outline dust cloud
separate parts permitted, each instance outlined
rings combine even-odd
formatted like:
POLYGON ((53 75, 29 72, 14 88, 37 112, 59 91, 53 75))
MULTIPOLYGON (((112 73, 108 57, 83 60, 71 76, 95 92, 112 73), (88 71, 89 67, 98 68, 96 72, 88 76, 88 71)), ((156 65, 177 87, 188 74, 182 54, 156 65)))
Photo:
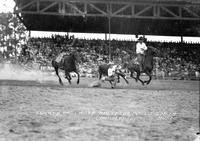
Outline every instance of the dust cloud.
POLYGON ((0 66, 0 80, 22 80, 39 81, 45 81, 51 80, 56 77, 54 72, 49 73, 40 71, 41 70, 37 70, 26 67, 22 65, 9 63, 10 62, 5 62, 7 63, 1 63, 0 66))

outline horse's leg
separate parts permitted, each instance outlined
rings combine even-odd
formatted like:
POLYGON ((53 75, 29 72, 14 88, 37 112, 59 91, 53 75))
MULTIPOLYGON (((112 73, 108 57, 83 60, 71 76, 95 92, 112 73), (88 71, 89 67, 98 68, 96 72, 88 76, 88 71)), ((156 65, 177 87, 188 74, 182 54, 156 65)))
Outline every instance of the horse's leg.
POLYGON ((142 83, 143 86, 144 84, 144 83, 140 78, 140 72, 136 72, 137 74, 136 78, 135 76, 134 78, 133 73, 132 71, 130 76, 134 79, 135 79, 136 83, 138 80, 142 83))
POLYGON ((137 78, 133 76, 133 72, 131 71, 130 77, 134 79, 135 79, 136 83, 138 80, 137 78))
POLYGON ((71 83, 71 77, 68 71, 65 71, 65 76, 67 77, 65 77, 68 81, 70 85, 71 83))
POLYGON ((152 80, 152 76, 150 72, 148 71, 145 73, 149 76, 149 80, 144 82, 145 83, 148 85, 151 81, 152 80))
POLYGON ((117 83, 120 83, 120 78, 118 73, 117 78, 117 83))
POLYGON ((70 73, 68 73, 69 78, 69 82, 71 85, 71 78, 72 80, 70 73))
POLYGON ((117 74, 117 81, 118 79, 117 83, 120 83, 120 76, 123 77, 126 82, 127 84, 127 80, 125 80, 126 79, 122 76, 124 76, 121 70, 119 70, 119 72, 117 74))
POLYGON ((118 79, 119 81, 119 76, 120 76, 124 79, 127 84, 129 84, 128 80, 124 77, 126 76, 120 73, 118 73, 118 79))
POLYGON ((143 86, 145 82, 140 79, 140 74, 142 73, 138 72, 137 73, 137 77, 136 75, 137 80, 139 80, 142 84, 143 86))
POLYGON ((100 72, 99 72, 99 79, 100 81, 102 77, 102 73, 100 72))
POLYGON ((80 79, 79 81, 80 77, 80 76, 78 72, 77 71, 73 71, 77 74, 78 77, 77 82, 78 85, 79 83, 80 79))
POLYGON ((59 75, 58 71, 58 67, 54 67, 55 71, 56 71, 56 75, 57 75, 59 79, 59 82, 62 86, 63 84, 63 83, 59 75))

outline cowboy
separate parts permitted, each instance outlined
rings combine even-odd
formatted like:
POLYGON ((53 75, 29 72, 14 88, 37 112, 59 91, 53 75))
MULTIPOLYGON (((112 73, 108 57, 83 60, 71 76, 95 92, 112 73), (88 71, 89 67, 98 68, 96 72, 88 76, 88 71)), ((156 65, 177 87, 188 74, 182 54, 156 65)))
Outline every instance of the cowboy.
POLYGON ((136 44, 136 48, 137 60, 139 64, 140 68, 140 72, 141 71, 143 70, 143 66, 144 60, 145 50, 147 50, 147 47, 145 43, 144 44, 144 39, 145 38, 141 37, 138 39, 138 43, 136 44))
POLYGON ((118 81, 117 77, 118 79, 117 74, 118 73, 120 72, 120 66, 118 65, 111 64, 110 68, 108 70, 108 78, 106 79, 113 81, 112 85, 111 83, 112 86, 110 87, 114 88, 115 87, 117 82, 118 82, 118 81))
POLYGON ((116 73, 117 69, 118 71, 119 66, 117 65, 111 65, 109 69, 108 70, 108 76, 110 77, 114 77, 116 73))

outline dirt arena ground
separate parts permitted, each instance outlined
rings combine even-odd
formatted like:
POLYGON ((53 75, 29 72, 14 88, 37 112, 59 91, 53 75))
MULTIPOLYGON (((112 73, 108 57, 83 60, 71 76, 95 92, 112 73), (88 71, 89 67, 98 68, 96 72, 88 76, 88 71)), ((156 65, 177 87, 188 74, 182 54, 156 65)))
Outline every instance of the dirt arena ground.
POLYGON ((29 140, 34 141, 38 140, 47 141, 193 141, 197 138, 196 133, 199 132, 199 81, 159 80, 152 80, 151 84, 147 86, 143 86, 130 78, 128 86, 122 79, 115 89, 111 89, 108 83, 102 83, 102 87, 96 88, 89 87, 91 83, 98 80, 95 78, 80 78, 80 85, 76 85, 76 78, 73 78, 71 86, 63 78, 65 86, 59 86, 56 76, 44 74, 40 72, 27 72, 10 65, 1 65, 0 76, 0 141, 24 141, 29 140))

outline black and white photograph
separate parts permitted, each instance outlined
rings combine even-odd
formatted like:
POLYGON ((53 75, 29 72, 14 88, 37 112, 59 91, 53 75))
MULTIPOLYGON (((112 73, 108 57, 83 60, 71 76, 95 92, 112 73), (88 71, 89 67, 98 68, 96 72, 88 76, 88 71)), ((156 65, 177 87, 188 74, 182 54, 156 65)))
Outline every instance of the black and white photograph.
POLYGON ((0 0, 0 141, 200 141, 200 23, 200 0, 0 0))

